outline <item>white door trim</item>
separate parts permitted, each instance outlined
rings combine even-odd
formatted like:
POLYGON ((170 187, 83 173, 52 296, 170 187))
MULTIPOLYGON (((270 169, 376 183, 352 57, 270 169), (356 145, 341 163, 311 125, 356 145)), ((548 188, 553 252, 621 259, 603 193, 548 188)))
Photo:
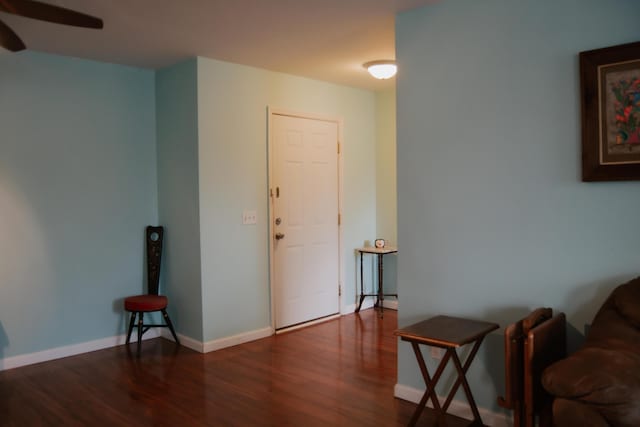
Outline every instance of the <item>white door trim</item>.
POLYGON ((273 198, 270 193, 273 187, 273 173, 274 169, 273 160, 273 137, 272 133, 273 127, 272 119, 274 115, 286 116, 331 122, 336 123, 338 127, 338 142, 339 146, 338 161, 338 208, 341 219, 338 229, 338 260, 339 284, 341 291, 339 298, 339 309, 341 314, 345 313, 344 296, 345 292, 344 288, 345 276, 343 254, 343 226, 344 222, 343 211, 343 155, 344 151, 343 122, 342 118, 307 113, 303 113, 269 106, 267 109, 268 117, 268 209, 269 222, 267 227, 269 246, 269 275, 271 326, 275 332, 275 293, 274 286, 275 282, 274 273, 274 240, 272 236, 274 219, 273 198))

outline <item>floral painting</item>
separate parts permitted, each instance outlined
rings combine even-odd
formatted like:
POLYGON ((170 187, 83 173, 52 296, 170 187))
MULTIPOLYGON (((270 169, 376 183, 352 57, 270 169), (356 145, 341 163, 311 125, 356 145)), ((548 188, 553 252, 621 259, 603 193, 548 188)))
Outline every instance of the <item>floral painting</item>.
POLYGON ((640 61, 622 64, 602 68, 605 82, 604 87, 605 92, 606 124, 603 130, 604 143, 603 163, 640 162, 640 156, 634 156, 640 154, 640 61), (629 155, 634 155, 632 159, 629 155))
POLYGON ((580 67, 582 145, 581 159, 582 163, 582 180, 586 182, 597 181, 640 180, 640 41, 631 43, 585 51, 579 53, 580 67))

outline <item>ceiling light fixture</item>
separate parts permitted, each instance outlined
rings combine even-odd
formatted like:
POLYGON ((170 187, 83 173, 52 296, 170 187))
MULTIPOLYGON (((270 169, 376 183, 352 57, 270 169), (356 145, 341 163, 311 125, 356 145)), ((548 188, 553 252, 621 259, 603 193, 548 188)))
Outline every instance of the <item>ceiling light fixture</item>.
POLYGON ((391 78, 396 75, 397 70, 397 66, 395 60, 378 60, 374 61, 368 62, 363 65, 374 78, 379 79, 387 79, 391 78))

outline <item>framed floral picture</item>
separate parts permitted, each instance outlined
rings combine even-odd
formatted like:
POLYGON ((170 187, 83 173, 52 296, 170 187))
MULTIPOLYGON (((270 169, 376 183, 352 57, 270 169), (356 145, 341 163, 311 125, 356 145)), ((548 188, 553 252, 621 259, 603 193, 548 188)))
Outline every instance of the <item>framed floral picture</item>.
POLYGON ((640 42, 615 46, 580 53, 582 135, 582 181, 640 180, 640 42))

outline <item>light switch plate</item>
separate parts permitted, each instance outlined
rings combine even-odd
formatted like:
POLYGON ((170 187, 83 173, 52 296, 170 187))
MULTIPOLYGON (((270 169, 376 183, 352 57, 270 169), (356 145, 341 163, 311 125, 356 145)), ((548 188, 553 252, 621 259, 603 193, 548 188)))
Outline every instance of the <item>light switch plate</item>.
POLYGON ((244 210, 243 212, 242 221, 243 225, 257 224, 257 215, 255 210, 244 210))

